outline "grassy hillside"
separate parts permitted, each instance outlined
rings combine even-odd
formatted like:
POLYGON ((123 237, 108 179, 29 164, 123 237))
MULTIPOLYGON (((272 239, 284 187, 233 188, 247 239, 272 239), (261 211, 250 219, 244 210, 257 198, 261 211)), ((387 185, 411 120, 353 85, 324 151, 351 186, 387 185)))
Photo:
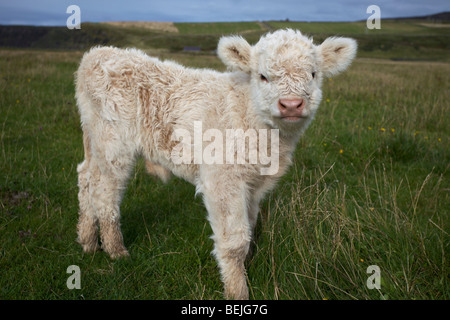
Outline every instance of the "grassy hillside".
POLYGON ((185 47, 200 47, 201 51, 209 53, 215 50, 219 37, 225 34, 242 34, 250 43, 255 43, 264 32, 284 28, 295 28, 314 37, 315 41, 319 43, 329 36, 335 35, 350 36, 358 40, 360 57, 369 57, 399 59, 418 60, 449 61, 450 39, 449 28, 450 24, 433 24, 426 20, 382 20, 381 30, 367 30, 365 22, 338 22, 340 23, 271 21, 265 22, 207 23, 175 23, 172 28, 178 32, 146 28, 133 25, 121 25, 84 23, 81 30, 72 30, 62 27, 36 27, 0 26, 0 47, 9 47, 72 50, 85 50, 94 45, 112 45, 122 47, 136 47, 144 49, 164 49, 173 52, 182 52, 185 47))
MULTIPOLYGON (((449 213, 450 204, 448 87, 450 70, 447 45, 440 42, 448 36, 441 29, 394 21, 391 28, 386 22, 386 30, 364 32, 358 24, 302 24, 301 28, 318 38, 335 33, 352 35, 360 40, 359 57, 347 72, 324 82, 324 98, 315 120, 299 143, 292 168, 263 203, 257 228, 254 255, 247 261, 250 298, 258 299, 449 299, 449 213), (369 265, 378 265, 381 271, 381 290, 369 290, 366 285, 369 265), (391 58, 434 60, 440 61, 392 61, 391 58), (428 39, 416 49, 412 49, 420 39, 428 39)), ((166 59, 171 59, 190 66, 225 69, 212 52, 221 33, 240 33, 254 41, 267 25, 246 23, 238 25, 217 24, 213 32, 209 25, 175 25, 180 32, 167 32, 101 25, 83 24, 78 51, 74 45, 76 31, 64 31, 72 40, 59 36, 58 31, 30 39, 27 49, 0 49, 0 299, 222 299, 222 286, 216 264, 210 253, 212 249, 211 230, 206 219, 206 211, 191 185, 177 178, 164 185, 147 175, 140 159, 132 176, 121 207, 124 239, 131 255, 129 259, 112 261, 102 251, 92 255, 83 254, 75 240, 78 210, 76 165, 84 159, 80 125, 74 98, 73 75, 86 46, 103 42, 122 46, 135 45, 166 59), (66 285, 69 265, 78 265, 81 270, 81 290, 69 290, 66 285), (196 54, 182 52, 183 46, 200 44, 205 52, 196 54), (61 46, 52 42, 56 36, 61 46), (48 45, 52 50, 37 48, 48 45)), ((267 22, 271 28, 296 27, 299 23, 267 22)))

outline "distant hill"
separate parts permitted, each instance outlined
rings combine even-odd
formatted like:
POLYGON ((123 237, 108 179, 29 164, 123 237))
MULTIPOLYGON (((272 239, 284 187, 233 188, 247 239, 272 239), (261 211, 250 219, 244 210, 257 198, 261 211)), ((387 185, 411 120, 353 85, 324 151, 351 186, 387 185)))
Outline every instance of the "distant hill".
POLYGON ((440 13, 436 13, 436 14, 420 16, 410 17, 388 18, 390 19, 397 20, 424 20, 436 22, 449 22, 450 20, 450 12, 442 12, 440 13))
POLYGON ((202 51, 210 51, 214 50, 221 35, 230 33, 239 34, 245 33, 250 39, 257 39, 264 31, 258 22, 202 23, 169 23, 147 22, 110 22, 106 23, 82 23, 80 31, 76 29, 70 30, 65 27, 21 26, 0 25, 0 47, 56 49, 69 50, 84 50, 96 45, 131 46, 141 48, 164 48, 174 51, 182 51, 186 47, 200 47, 202 51))
POLYGON ((71 50, 80 50, 95 45, 105 45, 120 41, 117 33, 109 32, 100 26, 89 24, 82 24, 82 30, 70 30, 65 27, 24 26, 12 26, 6 25, 0 26, 0 47, 27 48, 62 49, 71 50))
POLYGON ((366 21, 342 22, 311 22, 289 21, 284 20, 276 21, 219 22, 215 23, 171 23, 137 22, 82 23, 81 30, 70 30, 64 27, 20 26, 0 25, 0 48, 20 48, 62 50, 86 50, 93 46, 100 45, 110 45, 120 47, 134 47, 142 49, 161 49, 188 54, 212 54, 216 48, 219 38, 226 34, 240 34, 251 43, 255 43, 266 31, 284 28, 299 29, 304 33, 314 37, 314 42, 319 43, 327 37, 334 35, 353 37, 358 43, 358 56, 407 60, 427 60, 450 61, 450 39, 449 26, 450 12, 443 12, 431 15, 416 17, 383 19, 381 29, 367 30, 366 21), (195 52, 185 49, 196 48, 195 52))

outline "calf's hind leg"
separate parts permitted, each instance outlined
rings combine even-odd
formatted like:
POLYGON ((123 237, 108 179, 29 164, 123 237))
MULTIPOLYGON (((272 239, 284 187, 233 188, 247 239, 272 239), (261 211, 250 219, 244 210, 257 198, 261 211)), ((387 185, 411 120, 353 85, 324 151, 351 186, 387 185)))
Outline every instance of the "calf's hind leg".
POLYGON ((78 195, 79 203, 79 218, 77 226, 78 239, 77 240, 83 248, 84 252, 91 253, 99 249, 98 240, 98 221, 95 215, 95 212, 92 207, 89 192, 89 188, 91 177, 89 170, 89 160, 85 159, 77 168, 78 174, 78 181, 79 191, 78 195))
POLYGON ((90 139, 84 134, 85 161, 78 166, 79 180, 79 187, 80 215, 77 227, 78 231, 78 242, 82 245, 85 252, 91 252, 98 249, 98 224, 100 228, 100 237, 103 250, 113 258, 129 255, 123 243, 123 238, 120 228, 120 204, 130 172, 134 163, 134 151, 122 144, 119 139, 115 139, 114 130, 106 124, 101 132, 94 132, 90 139), (106 136, 109 140, 101 140, 106 136))
POLYGON ((118 165, 119 161, 103 163, 100 167, 94 157, 89 163, 88 169, 82 167, 87 165, 85 162, 79 165, 79 181, 80 189, 79 193, 80 205, 80 214, 77 227, 78 233, 78 242, 82 245, 84 252, 93 252, 99 248, 98 243, 98 224, 100 227, 100 237, 103 250, 109 254, 112 258, 118 258, 122 256, 127 256, 128 254, 123 242, 123 237, 120 228, 120 203, 125 189, 129 171, 128 166, 118 165))
POLYGON ((120 205, 132 165, 134 160, 132 157, 116 156, 108 160, 98 163, 100 176, 94 183, 90 185, 92 201, 100 227, 100 237, 103 250, 109 254, 112 259, 124 256, 128 256, 128 252, 125 247, 122 234, 120 227, 120 205))
POLYGON ((77 168, 78 176, 78 184, 79 190, 78 194, 79 204, 79 218, 77 226, 78 242, 83 247, 84 252, 91 253, 99 249, 98 240, 98 221, 95 215, 95 212, 92 206, 91 198, 89 190, 91 181, 100 175, 91 172, 90 163, 92 151, 91 148, 91 144, 89 136, 86 132, 86 128, 83 128, 83 139, 85 158, 83 162, 79 164, 77 168))

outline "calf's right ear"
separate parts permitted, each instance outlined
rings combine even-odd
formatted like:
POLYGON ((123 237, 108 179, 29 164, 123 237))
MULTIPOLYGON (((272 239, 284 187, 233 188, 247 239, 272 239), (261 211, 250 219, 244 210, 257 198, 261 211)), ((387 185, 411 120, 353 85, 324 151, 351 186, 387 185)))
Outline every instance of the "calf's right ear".
POLYGON ((226 66, 233 71, 242 71, 248 73, 251 71, 250 65, 251 53, 251 47, 249 43, 243 38, 239 36, 230 36, 226 37, 222 37, 219 42, 217 52, 219 57, 226 66))

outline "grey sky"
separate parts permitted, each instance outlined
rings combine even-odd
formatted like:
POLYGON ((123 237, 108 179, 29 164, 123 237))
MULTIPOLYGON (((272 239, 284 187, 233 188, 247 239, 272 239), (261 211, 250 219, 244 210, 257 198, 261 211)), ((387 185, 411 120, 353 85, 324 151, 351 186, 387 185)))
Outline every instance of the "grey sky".
POLYGON ((280 20, 288 19, 296 21, 353 21, 367 19, 368 15, 366 10, 369 5, 376 4, 381 8, 381 18, 414 16, 430 14, 446 11, 450 11, 450 1, 446 0, 346 0, 317 0, 313 1, 293 0, 222 0, 218 1, 206 0, 126 0, 122 1, 110 0, 0 0, 0 24, 43 25, 65 25, 68 15, 65 9, 70 5, 74 4, 79 6, 81 10, 81 22, 120 21, 163 21, 186 22, 231 21, 280 20))

